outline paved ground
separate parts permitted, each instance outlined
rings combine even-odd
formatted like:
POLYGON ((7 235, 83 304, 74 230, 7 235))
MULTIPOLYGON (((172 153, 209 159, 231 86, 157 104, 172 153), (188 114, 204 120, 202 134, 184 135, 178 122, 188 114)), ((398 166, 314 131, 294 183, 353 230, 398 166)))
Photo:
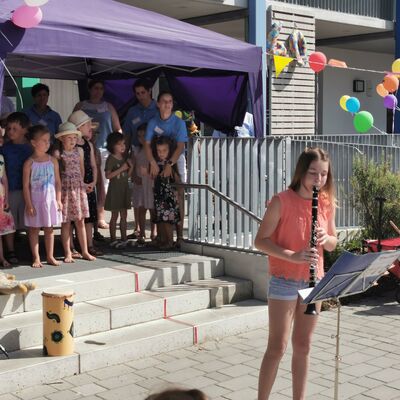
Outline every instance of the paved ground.
MULTIPOLYGON (((0 396, 0 400, 32 399, 71 400, 83 398, 90 400, 144 399, 148 393, 175 384, 201 388, 214 400, 229 399, 256 400, 257 377, 262 355, 265 349, 267 330, 261 329, 237 336, 127 363, 98 370, 16 392, 0 396)), ((400 399, 400 305, 394 301, 394 292, 387 292, 384 297, 374 297, 362 298, 351 304, 342 307, 341 332, 340 399, 360 400, 365 399, 400 399)), ((335 351, 336 313, 336 310, 322 312, 313 347, 311 367, 309 379, 307 400, 324 400, 333 398, 335 351)), ((271 399, 280 400, 291 398, 290 349, 283 360, 271 399)))

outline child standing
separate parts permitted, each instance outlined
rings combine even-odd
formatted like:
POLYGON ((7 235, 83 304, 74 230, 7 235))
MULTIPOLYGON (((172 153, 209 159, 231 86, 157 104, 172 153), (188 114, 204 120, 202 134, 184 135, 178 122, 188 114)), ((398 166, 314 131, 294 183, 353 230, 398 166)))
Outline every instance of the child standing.
POLYGON ((82 149, 76 146, 77 140, 81 134, 72 122, 65 122, 59 126, 59 132, 54 136, 61 142, 60 159, 62 217, 61 237, 65 256, 64 261, 69 264, 74 262, 70 246, 70 242, 71 222, 73 221, 75 225, 81 250, 82 257, 87 260, 92 261, 97 259, 88 252, 85 228, 83 219, 89 217, 89 211, 85 185, 83 184, 84 166, 84 157, 82 149))
POLYGON ((78 137, 77 146, 83 150, 84 156, 84 181, 86 188, 89 210, 89 217, 85 219, 85 226, 88 250, 93 256, 100 255, 100 251, 95 249, 93 243, 93 227, 97 220, 97 201, 96 196, 97 168, 95 156, 94 147, 91 141, 93 135, 91 123, 92 119, 84 112, 80 110, 74 112, 69 116, 68 121, 73 123, 81 133, 83 137, 78 137))
POLYGON ((9 211, 8 196, 8 185, 7 176, 5 170, 5 164, 4 159, 2 155, 0 155, 0 263, 3 268, 7 268, 10 267, 10 263, 6 259, 4 256, 2 238, 2 236, 15 232, 13 217, 9 211))
MULTIPOLYGON (((1 149, 1 153, 3 154, 5 163, 8 181, 8 202, 14 221, 15 229, 20 230, 27 229, 24 222, 25 204, 23 194, 23 168, 24 162, 32 155, 32 149, 25 136, 30 123, 28 118, 24 113, 16 112, 11 114, 7 117, 6 134, 8 141, 1 149)), ((10 233, 5 236, 8 251, 5 257, 13 264, 18 264, 19 261, 15 252, 14 241, 15 233, 10 233)))
POLYGON ((111 211, 112 214, 110 222, 110 246, 118 248, 122 248, 126 247, 127 241, 127 212, 131 205, 128 178, 131 174, 132 170, 132 166, 130 160, 125 160, 125 154, 126 148, 124 136, 118 132, 112 132, 107 138, 107 149, 110 153, 107 159, 105 167, 105 176, 109 181, 109 185, 105 201, 105 210, 111 211), (120 220, 121 241, 116 240, 116 225, 119 216, 120 220))
POLYGON ((170 158, 173 152, 173 141, 167 136, 158 136, 153 139, 152 146, 153 157, 157 163, 159 169, 159 173, 156 177, 154 183, 154 221, 157 225, 158 243, 159 248, 165 250, 171 250, 173 247, 173 229, 176 224, 180 222, 180 213, 178 204, 176 191, 171 184, 175 182, 179 184, 180 180, 175 164, 171 165, 170 158), (171 177, 164 177, 163 172, 168 162, 172 169, 172 173, 171 177))
MULTIPOLYGON (((149 162, 147 159, 144 146, 145 140, 145 136, 147 125, 143 124, 138 127, 137 131, 139 146, 134 146, 132 156, 132 178, 133 182, 132 199, 133 206, 136 211, 137 208, 139 235, 137 242, 139 244, 145 244, 146 213, 148 209, 150 211, 150 215, 153 216, 154 201, 153 188, 153 181, 150 177, 149 172, 149 162)), ((151 239, 154 240, 156 235, 155 232, 155 224, 151 221, 151 239)))
MULTIPOLYGON (((312 334, 315 329, 318 317, 304 314, 306 307, 301 301, 298 295, 298 290, 308 287, 310 263, 317 263, 317 279, 321 279, 324 273, 323 264, 323 250, 333 251, 337 243, 335 223, 335 202, 333 177, 329 157, 321 148, 308 148, 299 157, 293 179, 288 190, 282 192, 273 197, 268 207, 255 240, 255 247, 269 255, 269 272, 271 276, 268 291, 269 335, 267 349, 262 362, 259 377, 259 387, 258 400, 265 400, 269 398, 281 359, 285 351, 292 327, 292 344, 293 352, 292 361, 293 399, 305 399, 305 392, 312 334), (317 248, 310 248, 312 195, 314 186, 319 188, 318 224, 317 233, 317 248)), ((316 309, 320 309, 319 303, 316 309)))
POLYGON ((32 268, 40 268, 43 266, 40 259, 39 252, 39 231, 43 226, 44 232, 46 253, 46 257, 48 264, 56 266, 61 265, 54 257, 54 243, 53 226, 61 224, 62 218, 61 211, 62 207, 61 200, 61 186, 58 163, 56 159, 47 154, 51 143, 51 137, 50 132, 47 127, 41 125, 37 125, 30 128, 28 132, 28 137, 32 146, 34 151, 32 156, 24 163, 23 172, 23 191, 25 203, 25 224, 28 228, 31 251, 33 257, 32 268))

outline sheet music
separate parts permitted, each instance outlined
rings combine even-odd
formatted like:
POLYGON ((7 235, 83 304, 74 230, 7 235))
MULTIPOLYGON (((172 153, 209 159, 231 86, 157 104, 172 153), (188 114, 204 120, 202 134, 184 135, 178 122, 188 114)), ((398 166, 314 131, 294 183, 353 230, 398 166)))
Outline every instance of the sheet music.
POLYGON ((363 292, 373 285, 400 255, 400 251, 386 251, 378 253, 369 253, 362 255, 357 255, 348 252, 344 252, 329 270, 325 276, 305 299, 303 303, 308 303, 313 302, 346 296, 363 292))

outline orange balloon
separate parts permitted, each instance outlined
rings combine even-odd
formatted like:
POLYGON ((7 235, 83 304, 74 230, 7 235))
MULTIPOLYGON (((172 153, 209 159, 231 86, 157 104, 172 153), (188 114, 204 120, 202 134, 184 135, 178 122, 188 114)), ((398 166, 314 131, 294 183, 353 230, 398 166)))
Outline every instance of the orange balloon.
POLYGON ((397 90, 399 86, 399 82, 398 78, 394 75, 387 75, 384 77, 383 84, 384 88, 389 92, 391 93, 396 91, 397 90))
POLYGON ((381 83, 376 86, 376 91, 379 96, 384 97, 388 95, 389 94, 388 89, 387 91, 382 83, 381 83))

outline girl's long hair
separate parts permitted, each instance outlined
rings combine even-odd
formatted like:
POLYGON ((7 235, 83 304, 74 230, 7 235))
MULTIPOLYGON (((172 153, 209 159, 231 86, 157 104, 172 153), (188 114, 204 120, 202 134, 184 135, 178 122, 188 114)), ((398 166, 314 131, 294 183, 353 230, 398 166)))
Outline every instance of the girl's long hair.
POLYGON ((293 178, 289 186, 289 188, 297 192, 300 188, 302 181, 310 166, 313 161, 321 161, 328 162, 328 172, 327 177, 326 184, 320 189, 321 193, 325 194, 329 201, 332 206, 336 206, 335 189, 333 180, 332 167, 330 159, 328 153, 322 149, 318 147, 311 148, 306 148, 301 154, 297 162, 293 178))

